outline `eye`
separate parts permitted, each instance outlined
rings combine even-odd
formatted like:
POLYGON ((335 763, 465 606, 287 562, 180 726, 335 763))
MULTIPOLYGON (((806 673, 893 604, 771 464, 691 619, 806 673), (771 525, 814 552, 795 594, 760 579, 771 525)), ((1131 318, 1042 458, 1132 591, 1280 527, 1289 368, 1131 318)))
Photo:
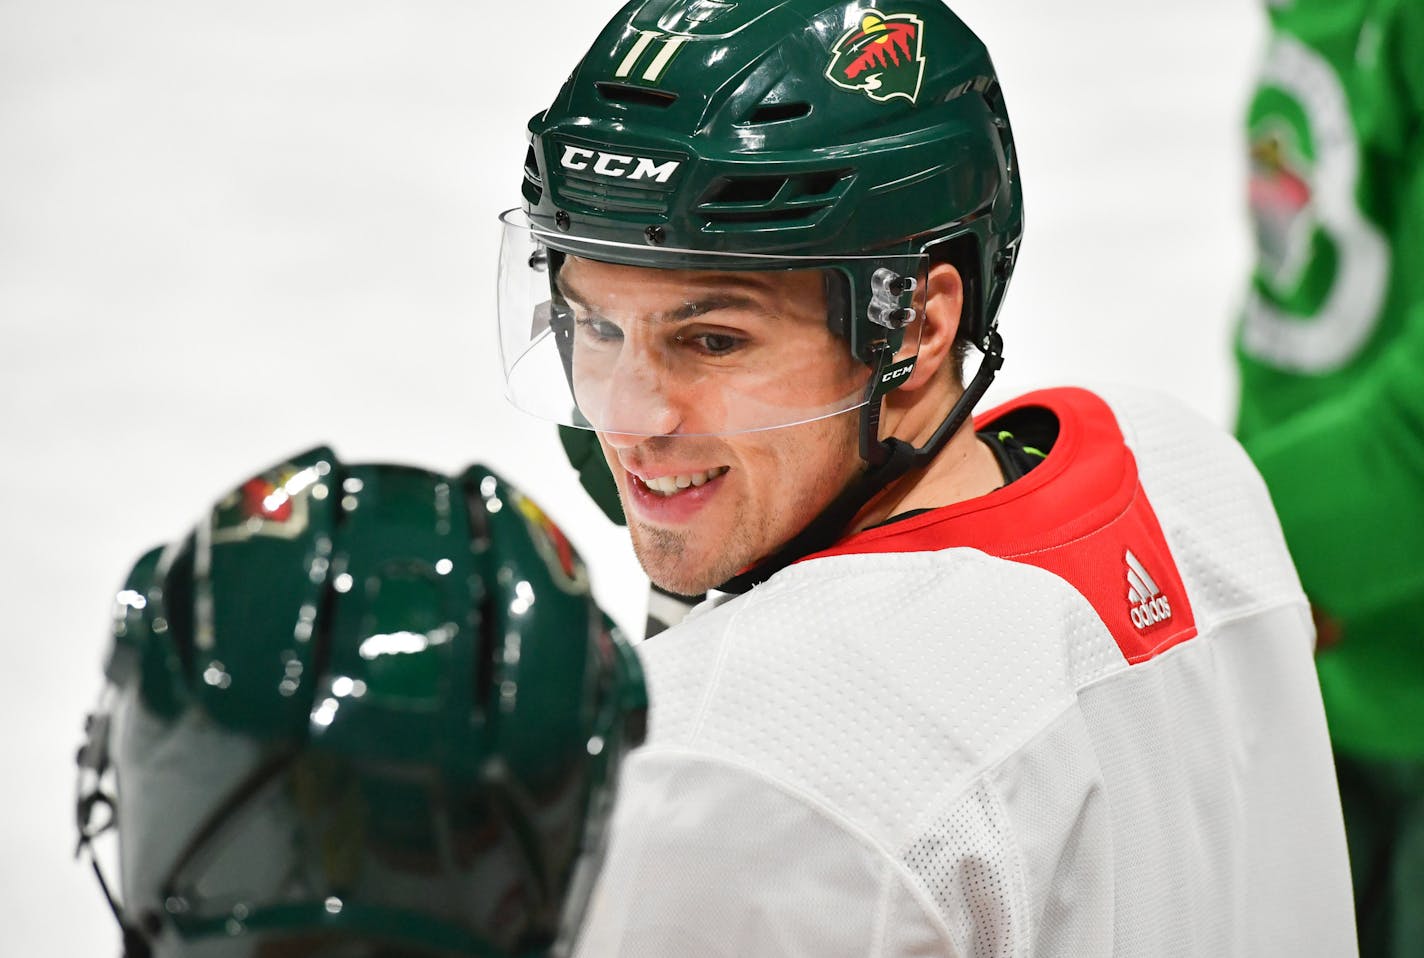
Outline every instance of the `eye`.
POLYGON ((590 341, 598 343, 613 343, 623 340, 623 331, 615 324, 595 316, 577 317, 576 324, 582 337, 590 341))
POLYGON ((745 337, 722 331, 705 331, 694 333, 683 333, 676 336, 679 342, 688 344, 699 351, 712 356, 722 356, 734 352, 746 343, 745 337))

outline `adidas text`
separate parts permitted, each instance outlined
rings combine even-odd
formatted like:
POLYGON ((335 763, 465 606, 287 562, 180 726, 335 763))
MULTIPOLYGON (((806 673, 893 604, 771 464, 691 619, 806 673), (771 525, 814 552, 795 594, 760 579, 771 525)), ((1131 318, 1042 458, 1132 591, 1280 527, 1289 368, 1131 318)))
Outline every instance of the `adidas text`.
POLYGON ((1145 629, 1153 625, 1167 620, 1171 618, 1172 613, 1168 599, 1164 596, 1158 596, 1131 609, 1131 618, 1135 626, 1139 629, 1145 629))

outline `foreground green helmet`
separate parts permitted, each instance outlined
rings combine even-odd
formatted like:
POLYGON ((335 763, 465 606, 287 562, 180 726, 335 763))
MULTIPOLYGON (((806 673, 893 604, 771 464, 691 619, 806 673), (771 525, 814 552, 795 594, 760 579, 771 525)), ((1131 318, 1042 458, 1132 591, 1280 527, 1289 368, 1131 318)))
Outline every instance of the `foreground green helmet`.
POLYGON ((92 720, 82 759, 79 820, 84 845, 108 822, 116 826, 120 875, 116 905, 130 958, 485 956, 564 954, 572 941, 597 865, 620 757, 642 739, 647 700, 636 658, 592 600, 585 569, 561 533, 530 500, 483 467, 453 477, 392 465, 344 465, 320 447, 254 478, 229 495, 186 538, 140 559, 119 596, 105 707, 92 720))

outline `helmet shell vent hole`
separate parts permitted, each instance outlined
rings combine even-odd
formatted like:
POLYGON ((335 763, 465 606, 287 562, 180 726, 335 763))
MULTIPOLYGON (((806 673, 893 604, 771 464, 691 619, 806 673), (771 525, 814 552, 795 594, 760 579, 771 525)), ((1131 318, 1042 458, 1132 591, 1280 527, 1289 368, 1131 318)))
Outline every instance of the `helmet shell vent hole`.
POLYGON ((739 177, 723 180, 714 185, 703 203, 728 204, 770 204, 787 184, 786 177, 739 177))
POLYGON ((709 224, 741 224, 748 227, 757 224, 809 224, 818 220, 843 197, 853 177, 853 170, 840 169, 810 172, 790 177, 729 177, 715 181, 697 208, 709 224))
POLYGON ((536 205, 541 201, 543 193, 543 181, 539 170, 536 152, 531 144, 525 160, 523 191, 526 200, 532 205, 536 205))
POLYGON ((193 536, 189 536, 183 543, 169 567, 162 586, 162 615, 158 617, 154 629, 160 633, 166 630, 185 672, 190 675, 195 673, 196 664, 194 606, 195 551, 196 543, 193 536))
POLYGON ((759 125, 775 123, 798 119, 808 116, 812 111, 811 104, 804 102, 793 102, 789 103, 764 103, 758 106, 745 121, 742 125, 759 125))
POLYGON ((801 178, 799 182, 801 196, 824 196, 833 192, 848 176, 847 171, 840 170, 813 173, 801 178))
POLYGON ((600 81, 595 86, 602 98, 607 101, 626 105, 664 109, 673 105, 678 98, 677 94, 665 91, 612 82, 600 81))
POLYGON ((732 0, 693 0, 691 2, 665 13, 658 21, 659 28, 667 33, 689 32, 714 20, 736 7, 737 3, 732 0))

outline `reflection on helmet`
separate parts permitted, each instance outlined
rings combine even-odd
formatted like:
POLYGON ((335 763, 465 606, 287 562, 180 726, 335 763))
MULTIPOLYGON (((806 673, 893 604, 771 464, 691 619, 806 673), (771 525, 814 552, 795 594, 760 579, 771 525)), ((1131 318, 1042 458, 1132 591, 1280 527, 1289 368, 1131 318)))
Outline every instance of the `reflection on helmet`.
POLYGON ((572 939, 596 868, 619 759, 641 739, 647 700, 634 654, 593 603, 584 567, 556 526, 528 499, 483 467, 454 478, 396 465, 343 466, 329 450, 319 448, 256 477, 230 495, 185 539, 140 559, 119 597, 106 700, 81 757, 81 843, 104 827, 104 807, 112 803, 121 859, 116 905, 130 954, 164 956, 560 955, 572 939))

